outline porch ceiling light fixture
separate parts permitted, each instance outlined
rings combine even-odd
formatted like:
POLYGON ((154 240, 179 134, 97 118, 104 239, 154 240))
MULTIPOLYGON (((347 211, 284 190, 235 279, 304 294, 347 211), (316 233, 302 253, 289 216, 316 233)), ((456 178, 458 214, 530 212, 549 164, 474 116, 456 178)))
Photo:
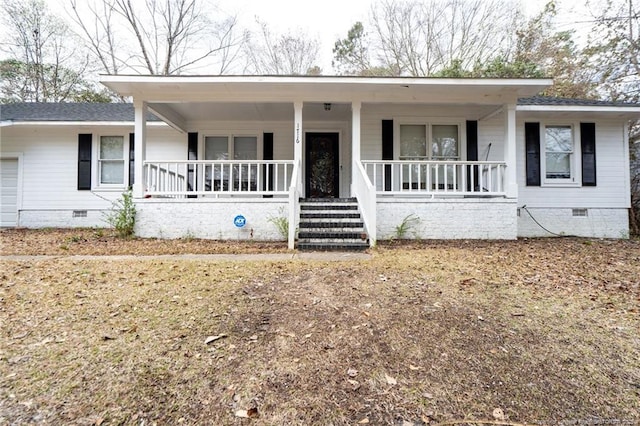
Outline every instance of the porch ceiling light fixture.
POLYGON ((326 111, 330 111, 332 106, 331 103, 324 103, 324 110, 326 111))

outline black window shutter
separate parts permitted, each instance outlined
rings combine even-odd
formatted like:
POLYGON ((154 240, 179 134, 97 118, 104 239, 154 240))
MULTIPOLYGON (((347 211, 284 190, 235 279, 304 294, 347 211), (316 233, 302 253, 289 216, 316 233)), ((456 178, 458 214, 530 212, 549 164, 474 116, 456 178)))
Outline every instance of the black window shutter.
MULTIPOLYGON (((274 147, 274 133, 263 133, 263 160, 269 161, 274 159, 273 149, 274 147)), ((263 168, 262 177, 263 175, 263 190, 267 191, 274 189, 274 181, 273 183, 274 173, 273 166, 266 167, 266 164, 263 168)), ((271 195, 265 195, 264 198, 271 198, 271 195)))
MULTIPOLYGON (((393 143, 394 136, 393 133, 393 120, 382 120, 382 160, 394 160, 393 143)), ((391 191, 391 180, 392 174, 391 165, 386 165, 384 173, 385 175, 385 191, 391 191)))
POLYGON ((526 186, 540 186, 541 182, 540 153, 540 123, 529 122, 525 124, 525 134, 526 156, 526 186))
MULTIPOLYGON (((188 160, 198 160, 198 132, 188 132, 188 160)), ((193 191, 197 190, 197 185, 195 171, 195 167, 189 164, 187 174, 188 174, 187 179, 188 191, 193 191)), ((188 195, 188 198, 192 198, 197 197, 194 195, 188 195)))
POLYGON ((135 179, 135 134, 130 132, 129 139, 129 187, 133 186, 135 179))
MULTIPOLYGON (((467 142, 466 146, 467 150, 467 161, 478 161, 478 122, 470 120, 466 122, 466 134, 467 142)), ((478 180, 478 167, 467 166, 467 176, 470 177, 473 172, 473 181, 477 186, 478 180)), ((467 190, 470 191, 472 190, 471 186, 472 180, 467 177, 467 190)))
POLYGON ((595 123, 580 123, 581 137, 582 172, 582 186, 596 186, 596 134, 595 123))
POLYGON ((92 134, 78 134, 78 171, 77 190, 91 190, 91 174, 92 152, 92 134))

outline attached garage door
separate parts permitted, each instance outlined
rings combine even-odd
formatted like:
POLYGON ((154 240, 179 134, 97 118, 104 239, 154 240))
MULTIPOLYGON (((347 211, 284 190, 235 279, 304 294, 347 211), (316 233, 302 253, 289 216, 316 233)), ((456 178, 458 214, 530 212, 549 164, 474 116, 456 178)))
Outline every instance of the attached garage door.
POLYGON ((0 162, 0 227, 11 227, 17 225, 18 169, 18 159, 2 159, 0 162))

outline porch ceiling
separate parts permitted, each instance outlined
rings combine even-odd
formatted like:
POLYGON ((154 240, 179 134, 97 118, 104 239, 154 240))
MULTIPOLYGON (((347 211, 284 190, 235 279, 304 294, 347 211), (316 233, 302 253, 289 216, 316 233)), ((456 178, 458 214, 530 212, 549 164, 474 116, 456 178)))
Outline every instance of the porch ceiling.
POLYGON ((350 103, 355 100, 366 102, 387 102, 457 104, 495 104, 516 103, 517 98, 533 96, 552 84, 552 79, 459 79, 437 78, 394 78, 278 76, 133 76, 112 75, 100 77, 102 83, 123 96, 131 96, 140 101, 165 103, 182 102, 257 102, 272 103, 301 101, 310 102, 341 102, 350 103))
MULTIPOLYGON (((169 108, 189 122, 210 120, 214 118, 220 121, 293 121, 294 108, 292 103, 257 102, 197 102, 183 103, 153 103, 149 105, 152 110, 159 105, 163 108, 169 108)), ((304 103, 303 116, 303 121, 347 121, 351 119, 351 105, 344 103, 331 103, 330 110, 325 110, 323 102, 304 103)))

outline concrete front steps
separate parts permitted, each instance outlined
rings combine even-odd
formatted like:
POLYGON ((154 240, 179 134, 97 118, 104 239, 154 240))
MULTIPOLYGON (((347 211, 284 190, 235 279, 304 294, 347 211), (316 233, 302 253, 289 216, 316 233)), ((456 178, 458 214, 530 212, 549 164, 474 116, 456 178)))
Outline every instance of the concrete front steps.
POLYGON ((369 240, 358 207, 357 200, 353 198, 309 198, 300 200, 300 218, 297 247, 300 250, 351 251, 362 251, 369 248, 369 240))

